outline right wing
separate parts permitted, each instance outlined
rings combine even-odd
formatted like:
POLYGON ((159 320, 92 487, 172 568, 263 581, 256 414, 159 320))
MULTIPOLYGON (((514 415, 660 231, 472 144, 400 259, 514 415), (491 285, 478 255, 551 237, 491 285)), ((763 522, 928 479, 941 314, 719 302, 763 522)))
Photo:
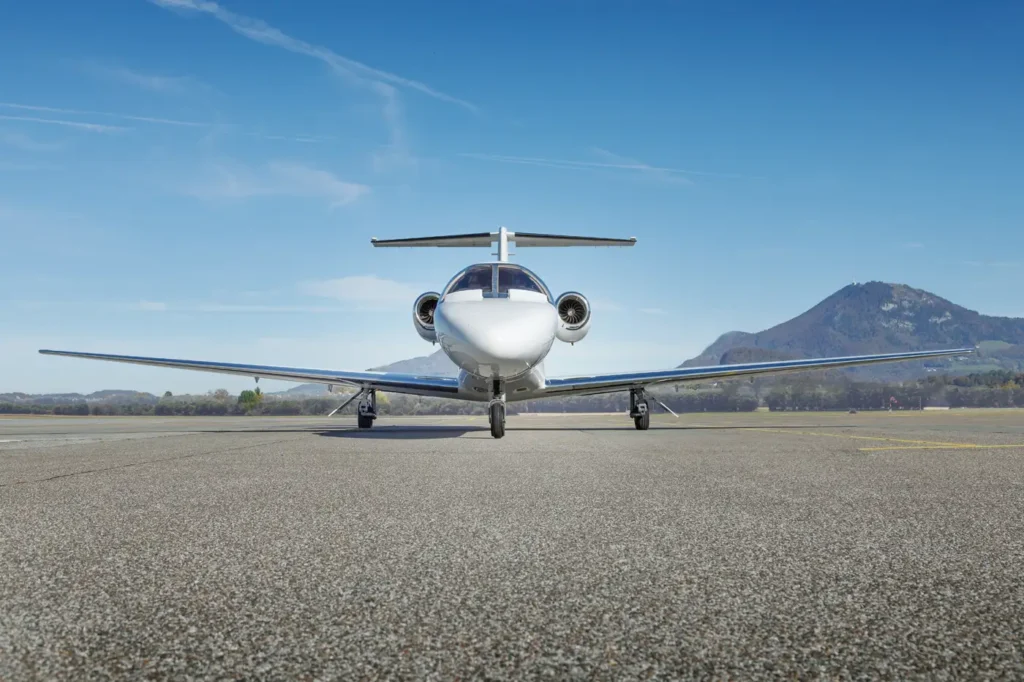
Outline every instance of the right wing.
POLYGON ((938 351, 924 351, 856 356, 732 364, 702 367, 677 368, 668 370, 555 378, 547 379, 545 386, 537 397, 544 397, 571 394, 598 394, 648 386, 656 384, 706 380, 721 378, 838 368, 870 364, 971 354, 975 349, 964 348, 938 351))
POLYGON ((269 366, 118 355, 51 350, 39 350, 40 354, 182 369, 228 374, 288 381, 317 383, 330 385, 339 384, 349 385, 360 388, 377 389, 393 392, 436 397, 457 397, 460 382, 454 377, 425 376, 385 372, 356 372, 269 366))

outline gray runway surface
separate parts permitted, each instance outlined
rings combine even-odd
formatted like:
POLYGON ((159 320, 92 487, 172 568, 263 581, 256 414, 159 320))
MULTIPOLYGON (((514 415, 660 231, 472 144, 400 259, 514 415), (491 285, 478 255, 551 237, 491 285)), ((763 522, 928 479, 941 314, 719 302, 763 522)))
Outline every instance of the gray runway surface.
POLYGON ((0 418, 0 679, 201 678, 343 679, 670 678, 1019 678, 1024 672, 1024 410, 906 414, 685 415, 678 422, 658 416, 649 432, 636 432, 627 417, 513 416, 505 439, 492 440, 481 418, 383 420, 369 433, 354 431, 350 419, 0 418))

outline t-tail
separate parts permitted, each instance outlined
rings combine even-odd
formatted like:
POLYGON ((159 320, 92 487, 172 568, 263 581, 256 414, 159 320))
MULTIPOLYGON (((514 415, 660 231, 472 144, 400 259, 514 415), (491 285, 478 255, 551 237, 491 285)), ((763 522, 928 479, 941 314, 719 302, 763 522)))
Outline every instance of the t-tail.
POLYGON ((513 242, 519 247, 558 247, 581 246, 633 246, 636 242, 636 237, 631 237, 627 239, 583 236, 576 236, 510 231, 501 226, 498 231, 488 232, 381 240, 376 238, 371 238, 371 244, 375 247, 489 247, 497 242, 498 248, 497 256, 500 262, 508 262, 508 245, 513 242))

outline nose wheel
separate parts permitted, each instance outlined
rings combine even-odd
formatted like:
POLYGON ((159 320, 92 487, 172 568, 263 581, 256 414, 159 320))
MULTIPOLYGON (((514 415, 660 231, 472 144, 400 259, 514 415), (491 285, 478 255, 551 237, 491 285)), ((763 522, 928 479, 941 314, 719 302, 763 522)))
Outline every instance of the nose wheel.
POLYGON ((488 411, 491 434, 495 439, 502 438, 505 434, 505 424, 506 408, 501 383, 496 379, 493 383, 492 393, 494 397, 489 404, 488 411))
POLYGON ((495 401, 490 404, 489 411, 489 417, 491 434, 495 438, 502 438, 505 433, 505 404, 499 401, 495 401))

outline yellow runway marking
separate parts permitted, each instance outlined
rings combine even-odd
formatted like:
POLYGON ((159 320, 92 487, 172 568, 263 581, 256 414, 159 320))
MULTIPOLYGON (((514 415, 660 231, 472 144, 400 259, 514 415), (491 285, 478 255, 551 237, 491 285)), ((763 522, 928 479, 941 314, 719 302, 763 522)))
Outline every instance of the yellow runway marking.
POLYGON ((759 428, 751 430, 779 433, 791 433, 801 435, 806 435, 853 439, 858 440, 867 440, 888 442, 905 443, 920 445, 945 446, 957 446, 964 445, 960 443, 905 439, 871 436, 862 436, 847 434, 843 434, 785 429, 759 428))
POLYGON ((859 451, 870 452, 897 450, 965 449, 995 449, 1024 448, 1024 444, 988 444, 965 443, 904 439, 875 436, 861 436, 857 435, 786 429, 759 428, 751 430, 778 433, 790 433, 800 435, 806 435, 848 439, 877 441, 893 443, 910 444, 858 448, 859 451))
POLYGON ((924 450, 947 449, 1001 449, 1024 448, 1024 444, 959 444, 957 445, 940 446, 936 445, 878 447, 857 448, 860 451, 866 451, 871 452, 878 451, 901 450, 924 450))

